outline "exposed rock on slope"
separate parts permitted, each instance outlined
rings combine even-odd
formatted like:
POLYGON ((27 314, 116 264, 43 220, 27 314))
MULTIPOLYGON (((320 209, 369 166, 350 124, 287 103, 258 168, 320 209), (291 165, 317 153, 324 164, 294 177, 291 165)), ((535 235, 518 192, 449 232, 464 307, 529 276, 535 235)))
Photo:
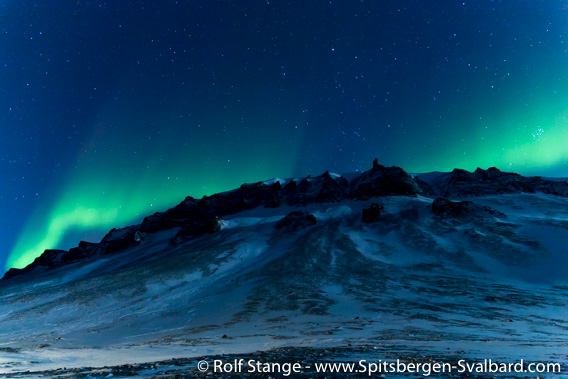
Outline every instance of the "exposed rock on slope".
POLYGON ((369 208, 363 209, 362 214, 362 222, 365 223, 369 223, 377 221, 380 217, 382 212, 383 212, 384 208, 381 204, 373 203, 369 208))
MULTIPOLYGON (((458 169, 446 174, 437 174, 431 178, 418 176, 414 179, 401 168, 381 166, 375 158, 372 168, 349 181, 343 177, 328 172, 316 177, 309 176, 300 180, 291 180, 283 185, 278 181, 244 184, 235 190, 204 197, 199 200, 189 197, 174 207, 164 212, 159 212, 145 218, 141 224, 111 231, 98 243, 80 242, 79 246, 68 251, 56 250, 47 250, 25 269, 10 269, 2 279, 7 279, 31 273, 57 268, 87 258, 119 253, 139 245, 142 240, 160 231, 181 228, 170 242, 174 243, 216 232, 221 229, 219 222, 220 218, 260 207, 275 208, 285 205, 298 206, 328 202, 338 202, 345 199, 366 200, 374 197, 389 196, 414 196, 418 194, 450 198, 525 192, 530 193, 540 192, 568 197, 568 183, 548 181, 538 178, 528 178, 512 173, 504 173, 495 168, 470 172, 458 169)), ((444 199, 438 199, 433 206, 433 212, 446 217, 469 217, 474 214, 493 214, 469 203, 452 203, 444 199)), ((363 215, 363 222, 371 222, 378 219, 382 210, 371 207, 363 215)))
POLYGON ((549 194, 564 196, 568 196, 568 183, 564 182, 557 182, 544 180, 538 177, 526 177, 513 173, 503 172, 493 167, 486 170, 478 168, 474 173, 459 169, 455 169, 450 173, 439 175, 430 182, 425 184, 421 180, 421 185, 425 192, 430 192, 434 195, 449 198, 456 198, 474 196, 520 193, 534 193, 539 192, 549 194))
POLYGON ((350 192, 351 197, 362 200, 377 196, 409 196, 419 194, 421 190, 414 180, 402 169, 398 167, 385 167, 378 164, 375 159, 372 169, 363 173, 352 181, 350 192))
POLYGON ((349 182, 345 179, 341 177, 333 178, 327 171, 319 177, 309 177, 302 179, 299 183, 292 181, 285 186, 283 190, 287 205, 305 205, 313 203, 330 202, 336 202, 345 198, 349 187, 349 182))
POLYGON ((448 218, 468 219, 480 217, 505 217, 505 214, 502 213, 491 207, 478 205, 471 201, 454 202, 444 198, 436 198, 432 204, 432 211, 435 215, 448 218))
POLYGON ((176 235, 171 242, 176 243, 193 237, 197 237, 202 236, 206 234, 212 234, 221 231, 220 218, 215 216, 209 215, 205 215, 200 218, 192 218, 187 221, 176 235))
POLYGON ((275 228, 278 229, 293 230, 297 230, 302 229, 316 224, 316 217, 306 211, 293 211, 276 223, 275 228))
POLYGON ((42 267, 45 269, 59 266, 65 264, 62 259, 63 255, 67 254, 68 252, 64 250, 59 250, 49 249, 45 250, 43 254, 35 259, 33 263, 22 269, 12 268, 6 272, 2 280, 9 279, 16 276, 25 274, 29 273, 33 271, 38 267, 42 267))
POLYGON ((420 176, 418 176, 414 178, 415 183, 419 186, 421 190, 421 194, 425 196, 434 196, 436 193, 431 185, 427 182, 421 179, 420 176))

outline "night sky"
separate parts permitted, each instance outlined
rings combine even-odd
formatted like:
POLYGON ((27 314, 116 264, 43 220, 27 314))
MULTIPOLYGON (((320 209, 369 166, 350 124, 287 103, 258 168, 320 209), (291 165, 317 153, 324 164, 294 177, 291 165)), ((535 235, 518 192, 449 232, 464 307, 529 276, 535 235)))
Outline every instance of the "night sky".
POLYGON ((568 6, 566 1, 426 1, 287 1, 271 0, 135 1, 1 0, 0 5, 0 260, 5 267, 23 267, 47 248, 70 248, 83 239, 97 242, 107 230, 141 221, 141 217, 170 207, 189 195, 196 197, 234 188, 241 184, 278 177, 317 175, 327 170, 340 173, 367 170, 376 156, 382 164, 402 166, 407 172, 449 171, 456 167, 469 169, 495 167, 528 175, 568 176, 568 6))

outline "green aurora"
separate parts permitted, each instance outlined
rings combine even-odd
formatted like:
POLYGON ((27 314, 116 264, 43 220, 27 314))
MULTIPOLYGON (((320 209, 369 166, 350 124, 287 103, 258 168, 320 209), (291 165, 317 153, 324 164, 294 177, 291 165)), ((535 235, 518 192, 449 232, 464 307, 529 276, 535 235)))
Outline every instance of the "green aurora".
MULTIPOLYGON (((32 219, 20 237, 7 262, 6 269, 12 267, 21 268, 30 263, 46 249, 58 247, 65 234, 71 231, 98 231, 102 234, 114 227, 126 226, 156 211, 163 211, 179 202, 186 196, 199 197, 235 188, 244 182, 253 182, 272 178, 275 171, 289 178, 292 173, 292 166, 281 157, 290 156, 292 151, 272 149, 271 155, 265 148, 260 153, 250 149, 246 143, 231 147, 236 158, 234 162, 222 156, 208 159, 211 166, 192 167, 192 163, 207 155, 208 145, 201 151, 173 153, 170 157, 185 156, 185 161, 179 162, 161 156, 166 147, 157 148, 155 153, 147 158, 146 170, 141 173, 132 170, 127 161, 123 161, 108 153, 119 149, 124 137, 119 136, 113 140, 106 137, 102 141, 114 140, 113 144, 95 150, 108 152, 100 155, 106 158, 97 163, 94 170, 92 159, 83 157, 89 164, 89 170, 77 170, 89 174, 71 179, 66 191, 47 215, 43 213, 32 219), (99 173, 93 177, 93 171, 99 173)), ((568 151, 565 144, 568 139, 568 107, 564 112, 552 107, 535 114, 527 113, 512 115, 507 121, 498 117, 493 125, 483 123, 486 127, 468 129, 485 131, 471 137, 461 146, 448 149, 421 162, 417 157, 410 157, 414 163, 404 168, 410 172, 426 172, 433 167, 441 171, 450 171, 456 167, 474 170, 477 166, 471 164, 475 161, 484 168, 495 166, 504 170, 529 174, 536 174, 568 160, 568 151)), ((280 136, 275 136, 269 145, 277 147, 280 136)), ((172 139, 168 136, 160 140, 159 146, 172 139)), ((412 143, 410 139, 399 144, 408 146, 412 143)))
POLYGON ((49 6, 8 1, 1 6, 5 43, 0 49, 0 179, 3 190, 0 194, 0 244, 6 268, 27 266, 46 249, 70 248, 83 239, 95 242, 111 229, 141 222, 144 217, 177 204, 187 196, 200 197, 262 180, 320 174, 327 170, 342 173, 366 170, 376 156, 383 165, 396 165, 411 173, 495 167, 525 175, 568 177, 568 9, 564 1, 474 2, 373 1, 309 3, 225 1, 202 2, 55 2, 49 6))

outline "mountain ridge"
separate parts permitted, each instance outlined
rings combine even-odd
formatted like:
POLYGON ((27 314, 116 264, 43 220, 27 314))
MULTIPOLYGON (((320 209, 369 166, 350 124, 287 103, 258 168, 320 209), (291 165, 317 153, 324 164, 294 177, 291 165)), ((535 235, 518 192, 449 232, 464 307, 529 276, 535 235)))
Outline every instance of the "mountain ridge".
POLYGON ((25 268, 10 268, 0 281, 64 266, 88 258, 118 253, 125 249, 139 245, 148 235, 174 228, 181 228, 171 240, 172 245, 190 238, 221 231, 220 221, 222 217, 259 207, 276 208, 282 205, 303 206, 314 203, 337 202, 345 199, 366 200, 376 197, 422 195, 446 199, 459 199, 476 196, 521 193, 542 193, 568 197, 568 182, 548 180, 538 177, 525 177, 515 173, 503 172, 494 167, 485 170, 478 168, 473 172, 457 168, 448 173, 418 174, 413 177, 397 166, 384 167, 375 158, 372 168, 347 180, 342 176, 325 172, 319 176, 288 180, 283 186, 279 180, 271 180, 242 185, 238 188, 197 199, 189 196, 177 205, 163 212, 157 212, 144 218, 141 223, 118 229, 113 228, 98 242, 80 241, 77 247, 67 250, 47 249, 25 268))
POLYGON ((339 354, 350 360, 406 357, 419 362, 433 356, 441 360, 493 358, 508 362, 523 359, 564 362, 568 278, 567 255, 568 227, 566 183, 557 184, 491 169, 410 177, 401 169, 376 165, 365 173, 343 177, 329 173, 314 177, 246 184, 234 190, 197 200, 189 197, 170 209, 147 217, 142 223, 111 231, 97 243, 82 242, 70 251, 48 250, 21 274, 0 282, 0 342, 5 359, 0 372, 21 376, 77 377, 119 374, 127 364, 144 363, 127 370, 138 377, 172 376, 172 370, 156 362, 184 356, 184 364, 175 372, 184 377, 195 377, 193 357, 233 357, 258 351, 288 355, 278 359, 295 361, 295 353, 309 347, 320 360, 330 360, 339 354))

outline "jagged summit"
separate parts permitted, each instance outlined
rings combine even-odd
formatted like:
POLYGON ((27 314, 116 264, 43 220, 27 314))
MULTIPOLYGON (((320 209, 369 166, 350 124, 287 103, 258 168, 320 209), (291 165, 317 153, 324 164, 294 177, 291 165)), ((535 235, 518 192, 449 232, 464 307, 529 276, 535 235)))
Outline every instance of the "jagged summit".
POLYGON ((517 174, 503 172, 494 167, 484 170, 479 168, 473 172, 458 169, 431 178, 425 175, 424 180, 419 175, 413 178, 400 167, 384 167, 375 158, 371 169, 353 177, 350 181, 336 174, 332 175, 327 171, 320 176, 289 180, 283 184, 278 180, 241 185, 238 189, 203 197, 199 200, 189 196, 176 206, 164 212, 158 212, 145 218, 141 224, 110 230, 99 243, 81 241, 78 246, 69 250, 47 250, 32 263, 23 269, 12 268, 4 275, 3 280, 64 266, 87 258, 118 253, 126 249, 140 245, 147 237, 161 231, 178 228, 177 234, 170 239, 170 244, 174 245, 195 237, 216 233, 221 230, 220 221, 223 217, 254 209, 258 207, 275 208, 282 206, 292 206, 301 207, 316 203, 339 202, 345 200, 367 200, 375 197, 396 196, 415 196, 419 194, 432 197, 457 198, 508 193, 531 193, 540 192, 568 197, 568 183, 548 181, 537 177, 524 177, 517 174))

